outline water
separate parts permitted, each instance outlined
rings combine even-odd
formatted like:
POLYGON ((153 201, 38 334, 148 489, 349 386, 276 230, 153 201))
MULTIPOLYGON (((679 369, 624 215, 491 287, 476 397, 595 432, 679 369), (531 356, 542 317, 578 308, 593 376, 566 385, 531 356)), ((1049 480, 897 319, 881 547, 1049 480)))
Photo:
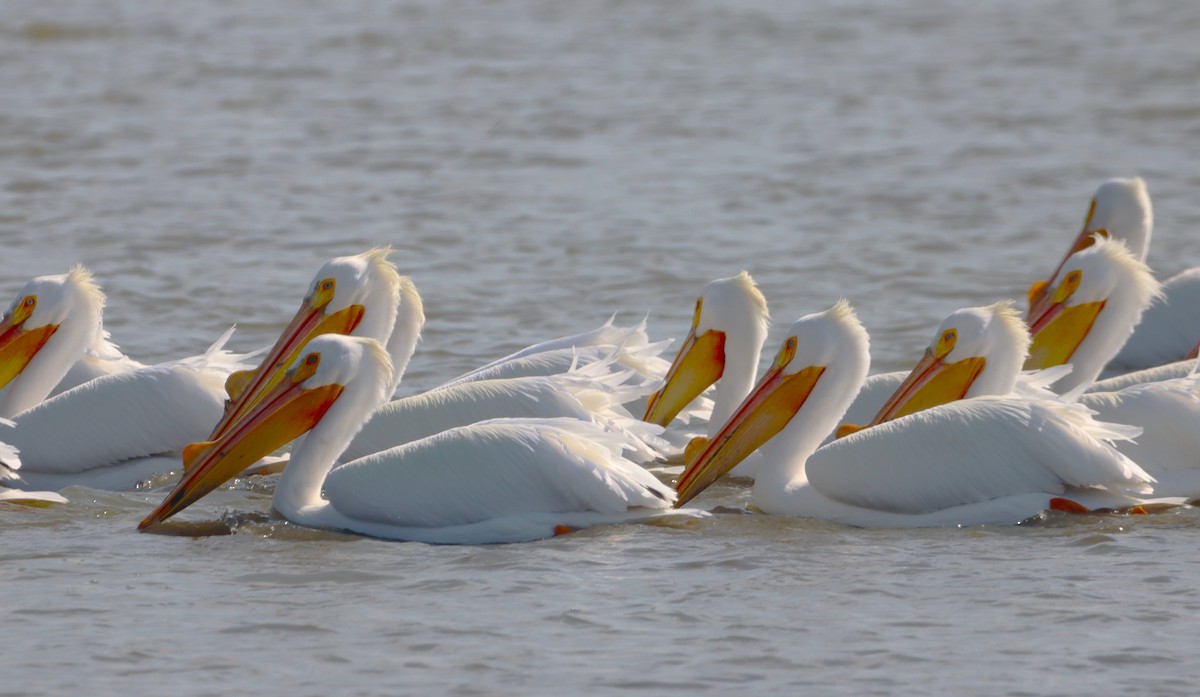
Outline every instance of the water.
MULTIPOLYGON (((386 242, 424 294, 429 322, 405 384, 418 390, 532 342, 593 327, 615 310, 629 323, 649 312, 654 337, 682 335, 703 282, 748 268, 760 282, 778 326, 848 296, 871 332, 877 371, 910 366, 941 318, 957 307, 1019 296, 1076 232, 1092 188, 1105 177, 1142 174, 1157 204, 1150 262, 1164 277, 1200 261, 1200 173, 1194 155, 1200 135, 1200 6, 1171 2, 933 3, 615 2, 73 3, 9 2, 0 18, 0 294, 6 301, 27 278, 85 262, 108 292, 107 326, 129 355, 151 362, 197 353, 236 320, 238 350, 268 344, 294 310, 311 275, 324 259, 386 242)), ((1200 572, 1193 551, 1200 515, 1189 510, 1140 518, 1054 518, 1028 528, 911 531, 856 530, 819 522, 743 514, 748 492, 724 485, 700 501, 722 512, 709 522, 677 528, 644 525, 600 528, 534 544, 471 548, 397 544, 298 529, 268 516, 269 482, 218 492, 189 512, 199 534, 235 527, 237 535, 168 538, 133 531, 162 491, 116 493, 68 489, 69 507, 0 507, 6 670, 0 693, 336 694, 805 693, 1191 694, 1196 677, 1200 572)))

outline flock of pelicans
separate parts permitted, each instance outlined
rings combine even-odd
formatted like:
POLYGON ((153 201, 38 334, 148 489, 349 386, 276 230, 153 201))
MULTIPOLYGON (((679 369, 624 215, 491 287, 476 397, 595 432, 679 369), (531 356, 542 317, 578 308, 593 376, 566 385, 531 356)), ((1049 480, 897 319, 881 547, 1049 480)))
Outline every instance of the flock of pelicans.
POLYGON ((279 471, 271 506, 294 523, 394 539, 447 543, 523 542, 596 524, 708 513, 682 506, 727 472, 754 481, 753 504, 764 513, 816 517, 859 526, 1014 524, 1045 511, 1142 513, 1200 498, 1200 376, 1195 371, 1200 328, 1200 267, 1159 284, 1143 261, 1152 229, 1151 202, 1141 179, 1113 179, 1097 188, 1078 236, 1054 271, 1031 287, 1025 320, 1010 302, 958 310, 945 319, 913 371, 869 376, 868 336, 847 302, 794 321, 764 375, 757 374, 768 325, 767 303, 748 274, 712 281, 702 289, 690 331, 671 364, 661 356, 668 342, 649 343, 644 327, 612 326, 532 346, 416 396, 392 399, 424 326, 422 299, 381 250, 331 260, 319 270, 293 319, 261 362, 222 350, 228 334, 203 355, 148 367, 121 354, 102 329, 103 295, 85 269, 33 279, 23 287, 0 323, 0 418, 0 499, 24 502, 66 502, 55 490, 74 484, 122 490, 182 468, 179 483, 139 525, 156 526, 239 474, 279 471), (267 457, 294 440, 289 457, 267 457), (673 489, 655 473, 677 475, 673 489))

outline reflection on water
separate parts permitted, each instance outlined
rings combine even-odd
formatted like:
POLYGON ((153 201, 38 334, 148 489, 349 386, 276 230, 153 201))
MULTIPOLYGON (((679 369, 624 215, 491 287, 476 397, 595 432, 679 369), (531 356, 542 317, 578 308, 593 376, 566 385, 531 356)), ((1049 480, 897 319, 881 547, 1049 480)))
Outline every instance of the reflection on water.
MULTIPOLYGON (((941 317, 961 306, 1020 296, 1074 232, 1098 180, 1137 173, 1147 178, 1158 214, 1150 261, 1164 277, 1200 260, 1197 143, 1200 5, 1068 1, 1056 4, 703 2, 686 6, 618 2, 336 3, 76 3, 57 1, 11 5, 0 19, 0 158, 0 295, 6 299, 29 277, 87 263, 109 294, 106 325, 127 353, 147 362, 198 353, 235 321, 234 349, 267 345, 293 312, 311 274, 326 258, 389 243, 424 295, 429 322, 405 384, 419 390, 531 342, 597 325, 615 310, 631 323, 649 312, 654 337, 682 334, 702 283, 748 268, 768 298, 778 325, 848 296, 871 332, 876 370, 907 367, 941 317)), ((395 544, 299 529, 268 514, 268 481, 218 491, 169 535, 137 535, 133 527, 163 492, 66 491, 72 505, 45 509, 0 505, 0 576, 9 597, 8 686, 22 693, 107 693, 150 682, 177 695, 226 692, 479 693, 794 691, 830 693, 957 692, 1192 692, 1197 576, 1191 556, 1195 511, 1111 518, 1053 516, 1013 529, 879 531, 747 514, 747 489, 729 484, 700 500, 721 514, 683 527, 631 526, 594 529, 535 544, 477 548, 395 544)))

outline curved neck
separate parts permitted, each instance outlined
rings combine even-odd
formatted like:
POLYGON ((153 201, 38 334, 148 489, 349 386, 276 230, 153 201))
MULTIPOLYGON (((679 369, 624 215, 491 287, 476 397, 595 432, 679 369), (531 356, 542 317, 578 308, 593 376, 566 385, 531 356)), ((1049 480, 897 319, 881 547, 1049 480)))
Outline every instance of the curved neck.
POLYGON ((414 284, 406 277, 402 277, 399 288, 399 305, 397 309, 395 325, 386 345, 386 349, 392 360, 394 371, 390 394, 397 388, 412 357, 420 337, 425 319, 422 300, 414 284))
POLYGON ((33 407, 45 400, 56 386, 77 362, 81 359, 100 331, 101 311, 99 307, 85 306, 79 312, 64 319, 54 333, 20 373, 0 393, 0 417, 12 417, 33 407))
POLYGON ((761 459, 753 490, 753 498, 757 502, 783 496, 790 485, 806 481, 804 465, 809 456, 818 448, 829 433, 833 432, 856 397, 869 372, 869 358, 866 347, 862 346, 859 350, 849 350, 831 361, 801 408, 782 431, 759 449, 761 459))
POLYGON ((320 494, 326 477, 336 461, 362 427, 369 415, 386 402, 391 393, 384 390, 391 382, 385 368, 364 362, 359 374, 352 380, 314 428, 295 442, 289 462, 278 480, 272 501, 273 508, 290 519, 294 519, 299 511, 308 507, 329 505, 320 494))
POLYGON ((1122 293, 1114 293, 1108 300, 1088 333, 1068 361, 1073 367, 1072 372, 1054 384, 1053 389, 1061 394, 1083 385, 1089 385, 1095 381, 1105 367, 1118 353, 1140 321, 1146 304, 1141 300, 1122 293))

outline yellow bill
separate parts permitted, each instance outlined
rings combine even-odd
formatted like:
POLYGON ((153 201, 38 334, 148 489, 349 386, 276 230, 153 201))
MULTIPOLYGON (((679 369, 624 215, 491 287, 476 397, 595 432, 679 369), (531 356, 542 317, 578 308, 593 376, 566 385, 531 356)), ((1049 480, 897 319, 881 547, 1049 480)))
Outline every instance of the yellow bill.
POLYGON ((689 501, 786 427, 808 398, 816 383, 825 370, 824 366, 811 366, 787 376, 782 371, 791 357, 781 354, 772 367, 721 430, 687 466, 676 485, 678 496, 676 507, 689 501))
POLYGON ((243 417, 269 392, 282 381, 288 366, 292 364, 309 341, 316 336, 329 333, 348 334, 361 322, 365 309, 359 304, 351 305, 337 312, 327 315, 323 313, 324 303, 314 307, 310 298, 304 304, 286 328, 259 367, 248 376, 243 373, 233 373, 226 382, 226 390, 230 397, 223 416, 210 435, 210 440, 216 440, 234 424, 243 417))
POLYGON ((238 422, 215 440, 189 445, 184 451, 185 473, 181 480, 160 505, 140 522, 139 529, 144 529, 174 515, 242 472, 247 467, 313 428, 341 394, 343 386, 334 384, 308 389, 300 384, 315 371, 316 364, 308 361, 319 356, 312 354, 283 381, 262 399, 238 422))

